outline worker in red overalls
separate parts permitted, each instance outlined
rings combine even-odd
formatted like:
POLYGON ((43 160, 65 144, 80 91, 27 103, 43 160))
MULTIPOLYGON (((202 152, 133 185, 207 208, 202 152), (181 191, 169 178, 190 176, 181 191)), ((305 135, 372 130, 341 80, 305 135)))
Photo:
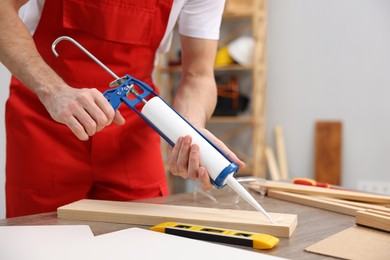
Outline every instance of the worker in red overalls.
MULTIPOLYGON (((123 105, 116 113, 102 94, 113 78, 70 42, 59 43, 56 50, 62 55, 56 59, 51 51, 51 43, 60 36, 69 36, 75 39, 118 75, 128 74, 154 87, 152 79, 156 53, 168 50, 173 28, 178 19, 182 51, 183 75, 173 105, 176 110, 214 141, 242 168, 243 163, 218 140, 204 129, 206 121, 211 115, 216 103, 216 87, 213 71, 213 66, 224 0, 209 1, 201 0, 174 1, 170 0, 121 0, 111 1, 95 0, 32 1, 2 0, 0 4, 0 60, 13 74, 10 89, 10 96, 6 105, 6 207, 7 217, 11 217, 56 210, 59 206, 84 198, 114 200, 130 200, 167 195, 168 191, 160 148, 160 136, 131 110, 123 105)), ((211 187, 207 171, 199 165, 199 146, 191 144, 191 136, 181 137, 171 152, 168 160, 171 173, 185 178, 198 179, 205 190, 211 187)))

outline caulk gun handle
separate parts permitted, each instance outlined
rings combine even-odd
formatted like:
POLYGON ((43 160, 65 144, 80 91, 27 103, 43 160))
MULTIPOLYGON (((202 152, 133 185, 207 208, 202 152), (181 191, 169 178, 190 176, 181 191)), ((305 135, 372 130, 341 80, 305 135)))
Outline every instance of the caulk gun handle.
POLYGON ((118 109, 122 102, 120 98, 122 98, 114 93, 118 92, 117 91, 116 87, 115 89, 111 89, 104 92, 103 94, 104 96, 109 102, 115 111, 118 109))

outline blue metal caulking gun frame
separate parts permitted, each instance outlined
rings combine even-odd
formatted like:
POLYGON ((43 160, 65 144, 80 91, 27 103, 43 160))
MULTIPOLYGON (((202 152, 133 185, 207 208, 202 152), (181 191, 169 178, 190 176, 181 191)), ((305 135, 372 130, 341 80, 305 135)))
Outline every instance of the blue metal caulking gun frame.
POLYGON ((210 180, 215 187, 220 188, 226 185, 226 178, 230 175, 235 176, 240 168, 229 157, 214 144, 201 133, 184 118, 165 102, 158 94, 154 92, 152 88, 145 83, 128 75, 121 78, 115 74, 75 40, 66 36, 62 36, 55 40, 52 45, 52 50, 55 55, 58 56, 57 52, 55 51, 55 47, 60 41, 65 40, 72 42, 99 65, 117 80, 110 83, 110 87, 115 87, 102 93, 116 111, 119 108, 122 102, 126 104, 130 109, 134 111, 142 118, 172 146, 174 146, 174 142, 137 109, 141 104, 145 105, 152 97, 157 97, 162 101, 175 113, 183 120, 205 140, 228 161, 228 165, 218 173, 214 175, 210 174, 210 180), (126 97, 130 94, 134 95, 135 99, 130 99, 126 97), (140 94, 135 88, 136 86, 143 91, 140 94))

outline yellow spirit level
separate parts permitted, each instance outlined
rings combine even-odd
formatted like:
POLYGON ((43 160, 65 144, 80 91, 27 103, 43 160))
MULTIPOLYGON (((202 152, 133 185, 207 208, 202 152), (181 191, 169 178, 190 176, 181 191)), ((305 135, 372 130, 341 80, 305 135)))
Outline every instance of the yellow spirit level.
POLYGON ((189 224, 173 222, 165 222, 152 227, 151 226, 151 230, 164 233, 171 234, 194 239, 230 244, 242 246, 246 246, 251 247, 255 249, 270 249, 279 243, 279 239, 270 235, 264 234, 247 232, 245 231, 229 230, 212 227, 204 226, 198 226, 189 224))

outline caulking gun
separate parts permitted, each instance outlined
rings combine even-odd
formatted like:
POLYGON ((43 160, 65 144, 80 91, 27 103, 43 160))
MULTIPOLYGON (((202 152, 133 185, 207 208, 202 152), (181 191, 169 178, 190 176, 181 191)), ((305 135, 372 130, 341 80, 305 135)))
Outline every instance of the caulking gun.
POLYGON ((272 222, 272 218, 268 214, 239 182, 233 177, 237 174, 239 167, 228 156, 209 140, 170 106, 149 86, 145 83, 128 75, 120 78, 75 40, 67 36, 63 36, 56 39, 52 45, 52 51, 58 57, 55 47, 60 41, 65 40, 72 42, 99 65, 116 79, 110 83, 111 89, 102 93, 116 111, 122 103, 123 103, 140 116, 173 147, 180 136, 191 135, 193 144, 197 144, 200 149, 200 163, 208 172, 212 183, 215 187, 220 188, 228 185, 257 210, 261 212, 272 222), (129 94, 133 95, 134 99, 126 98, 129 94))

